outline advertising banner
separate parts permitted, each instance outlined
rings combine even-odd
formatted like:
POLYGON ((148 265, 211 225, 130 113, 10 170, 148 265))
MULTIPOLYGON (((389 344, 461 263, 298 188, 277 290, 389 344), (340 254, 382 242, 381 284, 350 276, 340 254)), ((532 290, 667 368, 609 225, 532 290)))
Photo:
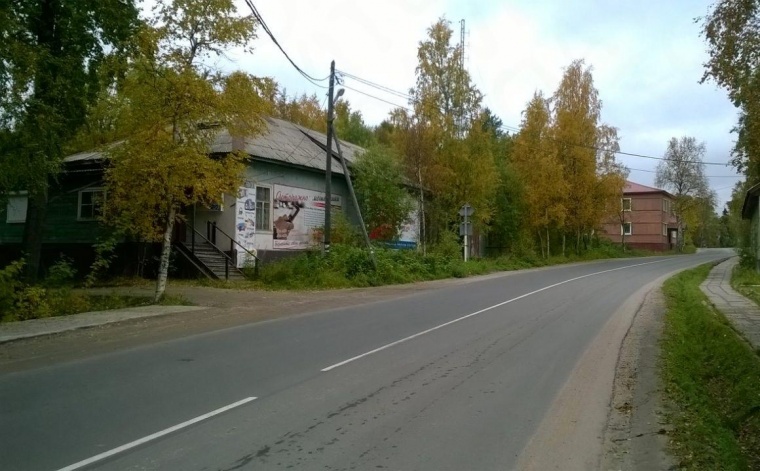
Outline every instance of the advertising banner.
POLYGON ((414 208, 410 213, 406 221, 402 225, 398 239, 387 243, 386 245, 391 248, 400 249, 414 249, 418 246, 420 229, 419 218, 420 214, 418 209, 414 208))
POLYGON ((239 245, 235 245, 237 253, 237 267, 242 268, 250 257, 247 252, 240 247, 241 246, 254 253, 255 231, 256 192, 254 188, 239 187, 236 201, 235 240, 239 245))
MULTIPOLYGON (((279 185, 274 185, 274 193, 272 214, 273 222, 273 249, 278 250, 297 250, 308 249, 321 241, 315 239, 314 229, 324 227, 325 199, 324 193, 305 189, 279 185)), ((342 200, 340 195, 332 195, 332 208, 340 210, 342 206, 342 200)))

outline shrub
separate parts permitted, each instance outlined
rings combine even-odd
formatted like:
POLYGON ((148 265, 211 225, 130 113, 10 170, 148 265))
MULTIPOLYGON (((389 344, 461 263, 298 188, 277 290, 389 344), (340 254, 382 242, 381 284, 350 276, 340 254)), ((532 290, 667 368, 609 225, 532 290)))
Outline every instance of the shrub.
POLYGON ((462 246, 459 241, 459 237, 455 233, 446 231, 442 233, 437 244, 432 245, 430 249, 430 253, 438 254, 447 257, 458 258, 462 256, 462 246))
POLYGON ((24 320, 48 317, 52 315, 53 311, 47 299, 47 289, 40 286, 27 286, 17 293, 10 320, 24 320))
POLYGON ((4 268, 0 270, 0 318, 3 318, 12 312, 17 299, 17 293, 23 290, 24 285, 21 280, 21 274, 24 264, 24 259, 12 262, 4 268))
POLYGON ((49 268, 47 277, 45 279, 45 286, 50 287, 61 287, 72 283, 78 271, 73 266, 73 260, 62 254, 61 255, 58 260, 49 268))

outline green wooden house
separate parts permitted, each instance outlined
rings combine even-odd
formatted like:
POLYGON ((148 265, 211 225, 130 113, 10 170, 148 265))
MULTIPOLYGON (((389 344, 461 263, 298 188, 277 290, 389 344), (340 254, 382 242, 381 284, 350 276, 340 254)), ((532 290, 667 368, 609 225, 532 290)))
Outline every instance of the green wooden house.
MULTIPOLYGON (((274 118, 266 118, 266 130, 259 136, 237 138, 221 128, 210 149, 210 155, 242 150, 249 156, 242 185, 236 195, 222 195, 218 204, 211 207, 185 207, 187 223, 179 226, 175 238, 176 265, 188 272, 196 271, 215 278, 240 276, 239 269, 247 259, 270 260, 313 247, 324 219, 325 200, 326 136, 298 125, 274 118)), ((94 259, 94 244, 109 231, 98 222, 103 202, 109 196, 102 177, 107 162, 102 152, 94 151, 70 156, 64 159, 64 172, 50 190, 50 201, 44 230, 43 265, 50 265, 61 253, 73 258, 84 271, 94 259)), ((6 207, 0 209, 0 263, 4 264, 21 256, 21 243, 26 216, 27 196, 23 191, 8 195, 6 207)), ((349 199, 348 188, 337 152, 332 152, 332 208, 343 213, 350 222, 358 225, 358 217, 349 199)), ((139 272, 141 264, 149 263, 153 256, 152 247, 125 240, 119 249, 116 266, 120 271, 139 272)), ((349 168, 363 149, 341 140, 342 153, 349 168)))

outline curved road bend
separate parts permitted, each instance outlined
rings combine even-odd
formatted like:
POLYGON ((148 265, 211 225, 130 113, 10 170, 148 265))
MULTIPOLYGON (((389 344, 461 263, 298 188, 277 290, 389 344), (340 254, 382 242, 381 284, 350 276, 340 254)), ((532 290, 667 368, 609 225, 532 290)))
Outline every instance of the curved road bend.
POLYGON ((672 272, 729 256, 727 252, 709 251, 694 255, 606 261, 491 276, 398 299, 232 328, 0 376, 0 462, 4 470, 147 469, 192 470, 275 469, 400 469, 411 470, 514 469, 521 454, 587 348, 631 296, 653 280, 672 272))

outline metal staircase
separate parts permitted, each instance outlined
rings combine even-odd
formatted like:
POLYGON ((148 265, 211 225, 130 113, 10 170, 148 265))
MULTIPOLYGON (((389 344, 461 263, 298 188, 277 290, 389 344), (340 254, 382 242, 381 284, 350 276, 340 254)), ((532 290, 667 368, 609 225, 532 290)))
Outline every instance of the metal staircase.
MULTIPOLYGON (((236 266, 234 259, 215 244, 217 231, 230 239, 230 254, 235 255, 234 246, 236 242, 214 224, 208 223, 208 238, 192 227, 189 240, 177 240, 176 245, 177 251, 187 258, 201 273, 211 279, 218 279, 230 281, 238 281, 245 280, 246 276, 236 266)), ((258 259, 255 254, 246 250, 255 261, 255 273, 258 273, 258 259)))
POLYGON ((194 254, 197 258, 209 271, 213 273, 216 279, 225 279, 231 281, 242 280, 246 279, 243 273, 238 269, 235 266, 226 254, 222 253, 218 248, 205 241, 195 246, 194 254))

